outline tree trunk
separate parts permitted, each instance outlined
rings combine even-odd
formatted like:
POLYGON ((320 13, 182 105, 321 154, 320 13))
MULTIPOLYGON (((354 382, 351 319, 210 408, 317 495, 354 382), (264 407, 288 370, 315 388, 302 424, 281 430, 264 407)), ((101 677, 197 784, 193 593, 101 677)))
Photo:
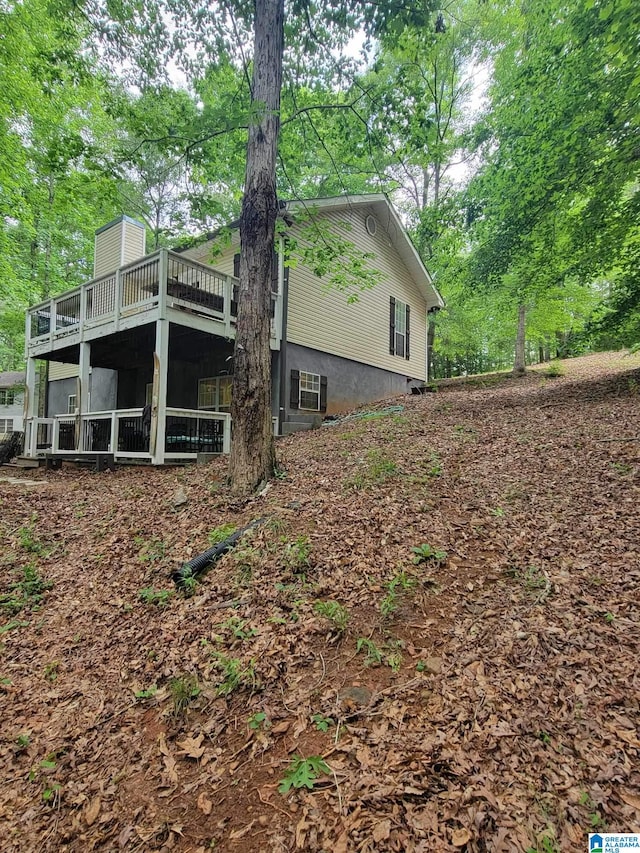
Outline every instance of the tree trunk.
POLYGON ((239 294, 234 359, 231 410, 233 429, 229 470, 232 492, 246 495, 273 474, 274 454, 271 414, 271 367, 270 334, 271 266, 277 213, 276 163, 280 115, 280 98, 282 79, 284 0, 255 0, 254 43, 254 60, 251 121, 248 138, 245 186, 240 224, 241 249, 239 294))
POLYGON ((525 374, 525 335, 526 307, 523 303, 518 306, 518 321, 513 372, 514 376, 520 376, 525 374))

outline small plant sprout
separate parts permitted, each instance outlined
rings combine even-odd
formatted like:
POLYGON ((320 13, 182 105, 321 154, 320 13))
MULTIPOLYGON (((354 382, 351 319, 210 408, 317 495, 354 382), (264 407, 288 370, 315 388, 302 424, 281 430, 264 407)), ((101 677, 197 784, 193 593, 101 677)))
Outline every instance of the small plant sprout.
POLYGON ((236 530, 236 526, 233 524, 225 524, 215 528, 208 533, 208 540, 211 547, 219 544, 230 537, 236 530))
POLYGON ((253 628, 248 627, 246 622, 239 617, 234 615, 222 623, 221 627, 232 634, 235 639, 244 640, 248 639, 257 635, 257 630, 253 628))
POLYGON ((213 664, 222 677, 217 689, 218 696, 227 696, 239 689, 247 688, 252 690, 257 687, 257 680, 255 672, 255 663, 252 659, 247 666, 238 658, 231 658, 219 652, 213 652, 212 657, 213 664))
POLYGON ((381 651, 371 639, 363 637, 357 638, 356 647, 356 653, 365 652, 364 666, 377 666, 381 664, 383 660, 383 656, 381 651))
POLYGON ((294 541, 285 543, 284 560, 286 566, 294 573, 299 573, 310 567, 311 544, 307 536, 300 534, 294 541))
POLYGON ((185 564, 180 573, 180 579, 179 583, 182 594, 186 598, 192 597, 194 595, 199 583, 193 568, 187 564, 185 564))
POLYGON ((432 560, 441 563, 445 561, 447 557, 446 551, 435 548, 427 543, 422 543, 421 545, 413 547, 411 549, 414 555, 413 559, 413 563, 417 565, 432 560))
POLYGON ((170 693, 173 703, 173 711, 175 716, 180 716, 185 712, 190 703, 194 701, 201 693, 201 688, 195 675, 190 673, 186 673, 170 680, 170 693))
POLYGON ((344 633, 349 620, 349 614, 347 609, 339 603, 334 601, 317 601, 314 605, 314 611, 319 615, 329 620, 335 630, 339 633, 344 633))
POLYGON ((139 700, 145 700, 151 698, 155 696, 157 692, 157 686, 154 684, 148 688, 139 690, 134 693, 135 698, 139 700))
POLYGON ((325 717, 322 713, 317 713, 311 716, 312 722, 314 722, 316 727, 318 731, 327 732, 331 726, 335 726, 335 721, 329 717, 325 717))
POLYGON ((143 562, 153 563, 164 559, 166 548, 164 541, 156 537, 153 537, 147 540, 142 536, 138 536, 134 538, 134 543, 139 549, 139 559, 143 562))
POLYGON ((173 591, 169 590, 157 590, 152 587, 148 587, 141 590, 139 594, 140 599, 146 604, 154 605, 160 608, 166 607, 173 596, 173 591))
POLYGON ((287 794, 291 788, 300 789, 304 787, 312 790, 319 776, 331 774, 331 770, 322 757, 318 755, 305 758, 299 755, 294 755, 279 785, 278 789, 281 794, 287 794))
POLYGON ((410 576, 406 572, 402 571, 393 577, 391 581, 387 584, 387 594, 382 600, 380 606, 381 615, 386 619, 396 612, 399 606, 401 596, 415 588, 417 582, 415 578, 410 576))
POLYGON ((267 730, 272 726, 265 712, 261 711, 255 713, 248 718, 247 726, 253 731, 267 730))

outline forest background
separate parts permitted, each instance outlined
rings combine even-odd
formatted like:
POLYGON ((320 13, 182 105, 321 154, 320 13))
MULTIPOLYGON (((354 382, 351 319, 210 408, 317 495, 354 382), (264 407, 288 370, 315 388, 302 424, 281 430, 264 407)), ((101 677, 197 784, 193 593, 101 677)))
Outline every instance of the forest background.
MULTIPOLYGON (((554 0, 461 0, 433 5, 383 3, 363 28, 354 2, 292 2, 286 7, 285 58, 277 180, 280 199, 385 191, 396 205, 448 306, 431 320, 433 377, 490 371, 512 365, 518 329, 526 362, 640 343, 640 44, 640 7, 629 0, 572 0, 564 5, 554 0)), ((238 0, 197 8, 180 0, 152 3, 45 0, 0 3, 0 365, 5 371, 22 365, 25 307, 91 278, 94 230, 122 212, 145 221, 149 247, 176 245, 237 218, 242 199, 248 126, 251 122, 251 4, 238 0)))

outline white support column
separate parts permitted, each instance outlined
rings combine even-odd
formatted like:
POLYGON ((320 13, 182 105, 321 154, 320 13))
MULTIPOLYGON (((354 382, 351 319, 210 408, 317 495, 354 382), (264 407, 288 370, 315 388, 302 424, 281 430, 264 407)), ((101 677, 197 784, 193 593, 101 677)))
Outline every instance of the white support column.
POLYGON ((152 443, 155 426, 155 441, 152 459, 154 465, 164 464, 165 458, 166 417, 167 397, 167 381, 169 342, 169 322, 165 319, 159 319, 156 323, 156 340, 154 356, 154 368, 152 406, 152 443))
POLYGON ((89 410, 89 392, 90 374, 91 344, 88 342, 82 342, 79 346, 80 353, 79 358, 79 395, 77 404, 80 414, 87 414, 89 410))
POLYGON ((224 424, 223 441, 223 453, 229 455, 231 450, 231 424, 232 426, 231 418, 229 414, 227 414, 223 423, 224 424))
MULTIPOLYGON (((25 393, 24 411, 25 427, 30 424, 28 435, 29 437, 29 447, 25 446, 24 450, 26 455, 34 457, 37 455, 37 425, 35 421, 37 411, 36 408, 36 359, 29 356, 26 360, 26 370, 25 393)), ((25 428, 25 437, 28 431, 25 428)))

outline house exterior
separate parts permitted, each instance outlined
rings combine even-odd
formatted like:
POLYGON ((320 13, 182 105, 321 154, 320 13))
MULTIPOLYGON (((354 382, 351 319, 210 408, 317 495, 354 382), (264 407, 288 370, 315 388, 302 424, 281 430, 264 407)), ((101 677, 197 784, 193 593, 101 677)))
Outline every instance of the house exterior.
MULTIPOLYGON (((162 250, 144 255, 144 226, 123 216, 97 232, 94 278, 82 287, 29 309, 27 320, 27 387, 35 382, 35 360, 49 361, 46 418, 27 412, 26 454, 112 451, 117 458, 145 459, 157 464, 176 459, 195 459, 199 453, 228 452, 231 437, 230 398, 238 291, 239 239, 237 228, 206 237, 196 245, 177 252, 162 250)), ((282 204, 278 244, 273 264, 271 340, 272 364, 272 412, 276 434, 286 434, 312 425, 331 413, 399 393, 427 379, 427 312, 444 304, 391 205, 385 195, 343 197, 282 204), (308 221, 321 224, 322 240, 345 240, 376 271, 377 285, 358 293, 356 302, 331 285, 331 271, 317 275, 306 262, 298 262, 291 248, 309 245, 308 221)))
POLYGON ((24 391, 25 375, 24 371, 0 372, 0 435, 16 432, 21 432, 23 428, 24 391))

